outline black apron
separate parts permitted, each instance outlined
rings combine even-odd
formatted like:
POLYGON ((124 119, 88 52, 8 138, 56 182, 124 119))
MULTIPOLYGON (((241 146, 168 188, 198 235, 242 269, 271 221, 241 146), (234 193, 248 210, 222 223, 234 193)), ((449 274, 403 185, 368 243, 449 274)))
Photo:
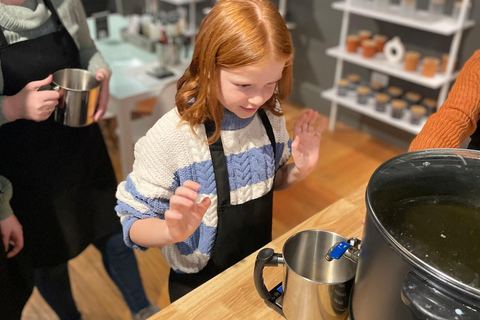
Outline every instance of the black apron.
MULTIPOLYGON (((196 274, 180 274, 171 269, 169 279, 169 292, 171 303, 241 260, 271 241, 272 227, 273 187, 269 192, 261 197, 239 205, 230 205, 230 188, 226 163, 222 142, 220 137, 216 142, 209 146, 214 170, 218 200, 217 209, 218 220, 217 227, 217 232, 211 257, 206 266, 196 274)), ((274 159, 276 153, 274 133, 264 109, 259 109, 258 112, 265 128, 274 152, 274 159)), ((205 126, 208 138, 214 133, 215 129, 213 123, 209 122, 205 126)))
MULTIPOLYGON (((0 126, 0 173, 11 181, 14 190, 11 205, 15 214, 23 227, 25 243, 24 249, 30 256, 35 267, 55 265, 65 262, 74 257, 94 241, 121 230, 121 226, 114 210, 116 202, 115 194, 117 182, 100 129, 96 123, 86 127, 78 128, 67 127, 55 122, 52 116, 44 121, 19 120, 0 126)), ((74 41, 62 23, 49 0, 44 1, 58 27, 56 32, 36 38, 8 45, 4 35, 0 31, 0 58, 4 81, 4 95, 15 95, 29 82, 43 79, 61 68, 80 68, 79 51, 74 41)))
POLYGON ((477 124, 477 128, 473 134, 470 136, 471 140, 468 145, 468 149, 480 150, 480 120, 477 124))

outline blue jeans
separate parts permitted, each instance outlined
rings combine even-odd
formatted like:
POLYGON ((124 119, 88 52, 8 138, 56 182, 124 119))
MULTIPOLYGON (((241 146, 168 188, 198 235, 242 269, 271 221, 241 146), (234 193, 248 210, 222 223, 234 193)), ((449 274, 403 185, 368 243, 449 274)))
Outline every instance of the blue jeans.
MULTIPOLYGON (((122 233, 117 233, 98 241, 94 244, 101 253, 104 265, 107 272, 122 294, 133 316, 142 309, 150 305, 143 288, 134 252, 124 244, 122 233)), ((81 316, 76 306, 72 296, 67 263, 64 263, 59 265, 51 267, 44 267, 35 269, 35 284, 43 297, 57 314, 61 320, 78 320, 81 316)))

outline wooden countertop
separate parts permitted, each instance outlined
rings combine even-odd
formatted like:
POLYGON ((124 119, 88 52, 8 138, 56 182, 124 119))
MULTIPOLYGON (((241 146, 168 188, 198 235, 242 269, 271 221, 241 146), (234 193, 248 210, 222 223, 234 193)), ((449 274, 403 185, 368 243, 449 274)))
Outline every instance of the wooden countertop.
MULTIPOLYGON (((257 255, 257 251, 167 307, 149 319, 151 320, 170 319, 188 320, 195 319, 247 319, 278 320, 285 319, 265 304, 256 291, 253 278, 254 264, 257 255)), ((364 201, 366 184, 345 198, 341 199, 284 234, 265 246, 271 248, 280 253, 285 242, 290 236, 302 230, 315 229, 328 230, 339 234, 347 238, 354 237, 361 238, 363 229, 362 221, 366 212, 365 199, 364 201)), ((282 281, 283 267, 265 267, 264 272, 265 285, 269 290, 282 281)))

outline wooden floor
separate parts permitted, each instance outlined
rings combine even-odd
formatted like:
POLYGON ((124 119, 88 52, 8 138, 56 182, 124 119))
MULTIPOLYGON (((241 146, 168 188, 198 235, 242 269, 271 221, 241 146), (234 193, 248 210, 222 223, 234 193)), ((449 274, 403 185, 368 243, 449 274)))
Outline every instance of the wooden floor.
MULTIPOLYGON (((273 237, 277 237, 319 211, 348 194, 367 181, 377 167, 390 158, 406 151, 389 145, 367 134, 355 130, 341 123, 337 123, 335 131, 322 133, 319 162, 315 171, 306 179, 292 188, 275 193, 274 202, 273 237)), ((81 255, 70 261, 69 265, 73 292, 79 309, 83 314, 84 320, 130 319, 129 312, 120 293, 105 271, 99 253, 94 247, 90 246, 81 255)), ((145 289, 150 300, 161 307, 169 305, 167 282, 169 269, 158 249, 150 249, 145 252, 136 252, 137 258, 145 289)), ((58 318, 35 290, 23 312, 22 320, 33 319, 53 320, 58 318)), ((103 123, 102 127, 113 163, 120 178, 120 162, 116 142, 114 138, 112 124, 103 123)), ((283 107, 288 127, 291 134, 295 119, 305 111, 302 107, 288 104, 283 107)), ((148 101, 142 105, 137 113, 140 114, 151 107, 152 101, 148 101)))

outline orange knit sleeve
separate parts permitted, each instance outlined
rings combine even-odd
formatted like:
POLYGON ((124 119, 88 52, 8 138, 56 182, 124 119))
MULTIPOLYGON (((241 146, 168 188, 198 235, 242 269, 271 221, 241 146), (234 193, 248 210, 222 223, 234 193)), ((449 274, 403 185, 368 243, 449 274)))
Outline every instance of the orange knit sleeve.
POLYGON ((478 121, 480 116, 480 50, 477 50, 471 58, 466 62, 459 75, 446 100, 436 113, 430 116, 419 134, 412 142, 408 151, 432 148, 456 148, 460 147, 461 143, 476 130, 478 121))

